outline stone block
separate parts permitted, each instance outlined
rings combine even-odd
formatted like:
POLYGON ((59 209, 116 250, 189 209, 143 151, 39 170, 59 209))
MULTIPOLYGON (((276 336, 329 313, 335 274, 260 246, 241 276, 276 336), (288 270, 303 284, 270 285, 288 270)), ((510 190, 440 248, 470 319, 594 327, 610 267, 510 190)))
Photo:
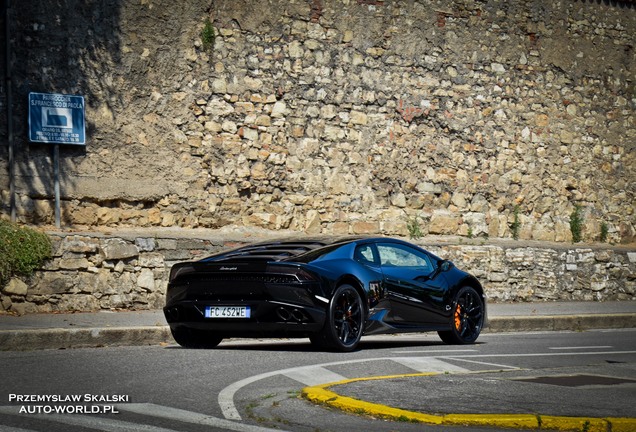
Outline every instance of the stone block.
POLYGON ((107 239, 104 243, 102 247, 102 253, 106 260, 118 260, 130 258, 135 257, 139 255, 139 249, 135 245, 125 241, 121 239, 107 239))
POLYGON ((52 295, 69 293, 73 291, 75 284, 75 278, 78 276, 76 272, 61 272, 45 272, 38 274, 29 292, 33 295, 52 295))
POLYGON ((366 113, 358 111, 352 111, 350 114, 350 121, 352 124, 359 125, 366 125, 368 122, 368 117, 366 113))
POLYGON ((176 250, 166 250, 164 253, 164 259, 167 261, 181 261, 190 260, 192 257, 190 251, 186 250, 178 250, 174 249, 176 250))
POLYGON ((77 209, 72 213, 72 221, 79 225, 93 226, 97 224, 97 216, 96 212, 94 208, 86 207, 81 207, 77 209))
POLYGON ((139 287, 151 292, 155 290, 155 281, 153 271, 144 267, 139 275, 137 279, 137 284, 139 287))
POLYGON ((165 265, 164 256, 160 253, 141 253, 138 259, 138 265, 145 268, 163 268, 165 265))
POLYGON ((197 239, 178 239, 176 245, 176 249, 187 249, 192 250, 199 249, 203 249, 207 248, 208 244, 205 240, 197 239))
POLYGON ((16 278, 12 278, 2 290, 3 293, 7 295, 22 296, 27 296, 28 287, 26 283, 21 280, 16 278))
POLYGON ((84 236, 76 236, 67 236, 60 242, 59 246, 58 251, 60 255, 65 252, 82 253, 93 253, 97 252, 99 246, 99 242, 97 239, 84 236))
POLYGON ((135 239, 135 244, 137 247, 139 251, 146 252, 151 252, 155 249, 156 245, 156 240, 153 238, 145 238, 139 237, 135 239))
POLYGON ((6 311, 10 310, 12 303, 12 299, 8 296, 0 295, 0 310, 6 311))
POLYGON ((99 207, 96 212, 97 219, 97 223, 101 225, 107 225, 114 224, 120 221, 121 217, 121 213, 118 209, 99 207))
POLYGON ((277 101, 273 106, 270 114, 272 118, 280 118, 287 114, 288 111, 285 102, 281 101, 277 101))
POLYGON ((320 215, 316 210, 308 210, 306 217, 305 228, 305 232, 309 234, 319 234, 322 230, 321 220, 320 215))
POLYGON ((22 315, 34 313, 38 313, 39 311, 37 305, 29 302, 13 302, 11 305, 10 311, 18 315, 22 315))
POLYGON ((458 229, 462 222, 462 218, 460 216, 453 214, 449 212, 441 211, 436 211, 431 215, 431 219, 428 228, 430 234, 452 234, 456 233, 458 229))
POLYGON ((64 258, 64 257, 59 260, 59 269, 64 270, 73 270, 88 269, 91 264, 85 257, 74 257, 64 258))
POLYGON ((354 234, 379 234, 379 223, 370 221, 354 221, 351 225, 352 230, 354 234))

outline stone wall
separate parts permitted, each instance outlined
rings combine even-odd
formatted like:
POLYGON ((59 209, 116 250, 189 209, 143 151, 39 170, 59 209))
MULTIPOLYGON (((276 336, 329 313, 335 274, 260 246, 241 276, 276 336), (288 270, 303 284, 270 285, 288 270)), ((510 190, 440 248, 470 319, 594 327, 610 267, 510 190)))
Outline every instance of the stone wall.
MULTIPOLYGON (((29 281, 14 279, 0 292, 0 310, 21 314, 39 312, 66 311, 90 311, 104 309, 155 309, 163 306, 170 266, 175 262, 200 258, 223 249, 262 239, 240 233, 213 233, 198 231, 189 232, 160 230, 156 232, 141 231, 133 233, 97 234, 51 233, 54 244, 54 258, 29 281)), ((617 247, 597 246, 576 247, 534 242, 523 243, 502 241, 491 244, 446 237, 424 239, 416 242, 442 257, 453 260, 460 267, 471 272, 481 280, 490 301, 511 301, 578 300, 593 301, 616 300, 636 300, 636 250, 617 247)), ((278 231, 268 236, 280 236, 278 231)))
MULTIPOLYGON (((274 0, 258 7, 248 0, 186 1, 176 4, 166 0, 95 2, 60 0, 54 13, 35 2, 12 2, 13 77, 17 155, 17 206, 19 221, 45 225, 53 223, 51 146, 26 144, 26 104, 28 91, 85 94, 88 129, 87 147, 63 146, 61 153, 62 226, 72 229, 103 227, 163 227, 214 228, 235 225, 310 232, 407 234, 409 221, 417 221, 423 234, 504 238, 514 236, 511 229, 517 208, 520 239, 570 242, 570 216, 576 204, 583 208, 585 240, 597 240, 604 225, 611 243, 635 241, 636 164, 635 85, 636 8, 628 2, 525 0, 386 0, 274 0), (207 18, 215 28, 215 40, 208 49, 200 37, 207 18)), ((0 149, 2 212, 8 213, 6 150, 0 149)))

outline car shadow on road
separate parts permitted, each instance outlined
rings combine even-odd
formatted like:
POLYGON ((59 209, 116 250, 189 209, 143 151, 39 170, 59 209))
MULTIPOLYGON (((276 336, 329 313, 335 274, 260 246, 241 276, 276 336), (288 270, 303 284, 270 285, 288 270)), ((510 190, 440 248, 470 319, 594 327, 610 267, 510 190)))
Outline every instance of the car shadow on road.
MULTIPOLYGON (((296 339, 230 339, 226 341, 222 341, 220 345, 209 350, 252 351, 277 352, 324 352, 339 353, 335 351, 327 351, 312 345, 307 339, 301 338, 296 339)), ((439 340, 432 336, 428 338, 393 338, 374 339, 362 339, 358 348, 353 352, 407 348, 419 348, 424 354, 427 349, 435 348, 435 354, 439 354, 440 350, 447 350, 451 352, 458 350, 457 345, 449 345, 439 340)), ((187 349, 176 345, 170 345, 165 349, 187 349)), ((463 349, 470 350, 470 346, 480 345, 480 342, 473 345, 462 345, 463 349)))

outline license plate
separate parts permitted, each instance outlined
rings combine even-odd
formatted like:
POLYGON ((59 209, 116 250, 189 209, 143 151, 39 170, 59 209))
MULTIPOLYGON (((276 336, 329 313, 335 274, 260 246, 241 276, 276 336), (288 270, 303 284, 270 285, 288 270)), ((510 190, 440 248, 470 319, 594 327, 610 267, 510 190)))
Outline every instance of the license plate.
POLYGON ((250 313, 251 311, 249 306, 243 306, 239 307, 235 306, 208 306, 205 310, 205 317, 208 318, 250 318, 250 313))

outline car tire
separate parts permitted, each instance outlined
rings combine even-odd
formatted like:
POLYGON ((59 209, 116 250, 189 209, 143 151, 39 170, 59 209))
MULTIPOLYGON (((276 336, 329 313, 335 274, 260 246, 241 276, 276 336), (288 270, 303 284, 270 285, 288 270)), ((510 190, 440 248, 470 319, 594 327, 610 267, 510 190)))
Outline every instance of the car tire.
POLYGON ((363 331, 365 319, 365 312, 362 300, 357 290, 352 285, 341 285, 335 292, 331 299, 328 312, 324 326, 320 332, 310 337, 311 342, 319 348, 342 352, 349 352, 354 350, 358 347, 363 331))
POLYGON ((181 327, 171 328, 172 336, 179 345, 185 348, 194 349, 207 349, 216 347, 221 342, 223 338, 206 331, 179 326, 181 327))
POLYGON ((472 287, 463 287, 457 292, 451 305, 452 314, 450 320, 450 330, 446 331, 439 331, 438 333, 443 342, 450 344, 467 344, 474 343, 480 334, 483 327, 485 311, 484 302, 481 295, 472 287))

